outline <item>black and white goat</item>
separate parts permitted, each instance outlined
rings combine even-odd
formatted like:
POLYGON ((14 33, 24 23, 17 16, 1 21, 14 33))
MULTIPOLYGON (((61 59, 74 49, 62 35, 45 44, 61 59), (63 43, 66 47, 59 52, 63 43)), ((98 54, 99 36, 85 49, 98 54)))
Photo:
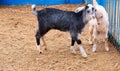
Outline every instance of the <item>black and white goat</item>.
MULTIPOLYGON (((93 48, 92 51, 95 52, 96 52, 97 48, 97 42, 104 42, 105 43, 104 47, 105 45, 105 50, 108 51, 109 51, 108 41, 108 37, 109 23, 109 19, 108 14, 104 7, 98 4, 96 0, 93 0, 93 5, 96 10, 94 14, 93 13, 93 18, 91 18, 91 19, 88 23, 90 24, 89 29, 89 35, 90 33, 89 40, 89 44, 93 44, 93 48)), ((80 11, 82 11, 80 10, 84 8, 84 6, 82 7, 80 7, 75 10, 76 13, 80 11)))
POLYGON ((33 13, 37 16, 38 22, 38 28, 36 34, 37 49, 39 52, 40 54, 42 51, 40 48, 40 38, 41 38, 51 29, 55 29, 66 32, 70 32, 71 38, 72 38, 71 43, 71 47, 72 53, 76 53, 75 48, 74 50, 74 45, 75 41, 77 42, 78 46, 83 57, 87 57, 86 51, 84 49, 81 44, 81 40, 79 39, 78 38, 78 33, 81 33, 82 31, 82 30, 87 23, 91 18, 91 16, 90 15, 94 13, 93 9, 95 8, 91 7, 90 7, 87 5, 80 11, 77 13, 76 13, 72 11, 65 11, 53 8, 46 8, 39 11, 36 11, 35 5, 32 5, 32 9, 33 13))

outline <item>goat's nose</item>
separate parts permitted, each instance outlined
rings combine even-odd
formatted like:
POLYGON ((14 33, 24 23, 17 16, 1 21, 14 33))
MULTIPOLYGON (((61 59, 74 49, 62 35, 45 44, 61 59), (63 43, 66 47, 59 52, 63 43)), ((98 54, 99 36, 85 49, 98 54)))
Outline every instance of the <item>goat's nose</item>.
POLYGON ((97 10, 98 9, 95 9, 95 13, 97 10))
POLYGON ((100 25, 100 23, 97 24, 100 25))

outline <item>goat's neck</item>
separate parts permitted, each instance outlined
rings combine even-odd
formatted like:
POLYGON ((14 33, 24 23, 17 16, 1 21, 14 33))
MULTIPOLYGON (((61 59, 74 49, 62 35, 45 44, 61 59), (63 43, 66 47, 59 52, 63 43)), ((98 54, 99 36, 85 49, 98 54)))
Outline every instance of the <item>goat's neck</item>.
POLYGON ((88 23, 88 19, 85 12, 84 11, 82 15, 84 24, 87 24, 88 23))

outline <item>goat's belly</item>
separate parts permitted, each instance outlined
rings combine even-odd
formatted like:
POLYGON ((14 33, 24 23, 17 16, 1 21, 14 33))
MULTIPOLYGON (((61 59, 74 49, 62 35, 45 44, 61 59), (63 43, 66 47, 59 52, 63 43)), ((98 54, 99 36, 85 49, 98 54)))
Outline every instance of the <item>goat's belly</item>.
POLYGON ((60 24, 58 25, 53 25, 55 26, 51 28, 54 29, 62 31, 66 31, 64 32, 69 31, 70 26, 68 25, 64 25, 60 24))

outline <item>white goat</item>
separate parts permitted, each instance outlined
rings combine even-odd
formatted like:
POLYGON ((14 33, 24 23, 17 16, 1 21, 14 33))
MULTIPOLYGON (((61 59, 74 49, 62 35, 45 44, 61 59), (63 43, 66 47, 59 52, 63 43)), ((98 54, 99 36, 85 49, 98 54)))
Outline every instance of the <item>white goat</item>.
POLYGON ((99 5, 98 4, 96 1, 97 0, 93 0, 93 6, 95 7, 96 11, 96 17, 95 15, 96 18, 97 19, 89 22, 90 23, 89 32, 90 32, 89 43, 92 44, 93 42, 93 47, 92 51, 95 52, 97 48, 96 44, 97 44, 98 41, 101 41, 99 40, 98 39, 98 35, 100 35, 100 39, 101 38, 104 43, 105 41, 105 47, 106 51, 109 51, 108 42, 108 29, 109 23, 108 18, 108 14, 103 6, 99 5))

